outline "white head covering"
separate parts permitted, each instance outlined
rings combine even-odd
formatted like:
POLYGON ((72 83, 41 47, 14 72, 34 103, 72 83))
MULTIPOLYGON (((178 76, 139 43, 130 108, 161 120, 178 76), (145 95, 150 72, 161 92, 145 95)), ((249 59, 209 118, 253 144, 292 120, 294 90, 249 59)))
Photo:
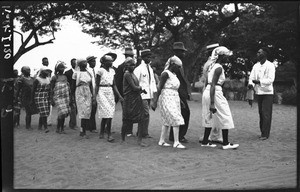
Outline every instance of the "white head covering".
POLYGON ((58 60, 55 66, 55 70, 57 70, 57 68, 61 63, 66 69, 66 63, 62 61, 59 60, 59 62, 58 60))
POLYGON ((204 64, 203 70, 206 71, 210 71, 210 70, 213 65, 217 60, 220 54, 221 55, 225 55, 230 56, 234 53, 233 52, 229 50, 229 49, 224 46, 220 46, 218 47, 213 50, 211 55, 209 59, 205 65, 204 64))
POLYGON ((171 57, 170 57, 166 63, 165 66, 164 70, 168 69, 171 63, 172 64, 173 63, 177 65, 182 67, 182 62, 180 58, 175 55, 171 57))

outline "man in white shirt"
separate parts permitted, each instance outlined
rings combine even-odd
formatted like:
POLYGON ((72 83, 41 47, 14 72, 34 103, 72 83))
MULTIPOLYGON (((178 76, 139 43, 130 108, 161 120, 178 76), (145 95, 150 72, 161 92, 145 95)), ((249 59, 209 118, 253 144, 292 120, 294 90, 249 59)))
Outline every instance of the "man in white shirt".
POLYGON ((267 57, 269 53, 269 49, 265 47, 259 49, 257 54, 258 62, 254 65, 250 74, 248 88, 254 88, 255 92, 257 96, 259 116, 260 118, 259 127, 260 125, 261 134, 260 139, 265 140, 269 138, 270 131, 271 127, 272 115, 273 97, 274 91, 273 84, 275 77, 275 68, 274 64, 267 60, 267 57))
MULTIPOLYGON (((96 76, 97 72, 95 71, 96 61, 96 57, 92 56, 88 56, 86 59, 89 65, 88 66, 87 71, 91 74, 93 78, 92 79, 93 91, 95 94, 95 86, 96 76)), ((92 110, 89 124, 88 128, 89 128, 88 130, 93 133, 97 133, 96 126, 96 122, 95 117, 97 110, 97 103, 93 103, 92 108, 92 110)))
POLYGON ((138 129, 142 129, 143 137, 150 138, 148 131, 150 116, 149 117, 150 101, 152 104, 152 99, 154 98, 154 94, 156 94, 157 90, 156 83, 153 70, 150 64, 151 64, 151 58, 152 54, 150 49, 146 49, 142 51, 141 50, 141 55, 142 61, 140 65, 139 66, 135 68, 134 73, 137 78, 138 78, 139 82, 139 85, 148 93, 142 93, 141 95, 143 102, 144 111, 144 115, 143 122, 138 125, 138 129))

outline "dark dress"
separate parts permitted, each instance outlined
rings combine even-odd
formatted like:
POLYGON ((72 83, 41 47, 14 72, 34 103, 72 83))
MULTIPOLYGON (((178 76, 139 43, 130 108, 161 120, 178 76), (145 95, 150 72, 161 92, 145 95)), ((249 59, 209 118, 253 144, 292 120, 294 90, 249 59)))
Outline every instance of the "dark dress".
POLYGON ((123 120, 128 120, 134 122, 132 123, 137 123, 141 120, 143 111, 143 102, 140 94, 140 90, 139 83, 137 78, 133 73, 125 72, 123 82, 123 92, 124 96, 123 109, 123 120))
POLYGON ((34 98, 35 104, 41 117, 48 117, 50 113, 50 89, 51 91, 50 81, 48 78, 44 79, 37 77, 35 82, 36 84, 36 88, 34 94, 34 98))
MULTIPOLYGON (((118 68, 115 69, 116 73, 115 74, 115 78, 114 76, 115 80, 116 86, 118 90, 122 97, 124 96, 123 89, 123 82, 124 72, 125 64, 123 63, 119 65, 118 68)), ((117 103, 119 98, 115 93, 115 102, 117 103)))

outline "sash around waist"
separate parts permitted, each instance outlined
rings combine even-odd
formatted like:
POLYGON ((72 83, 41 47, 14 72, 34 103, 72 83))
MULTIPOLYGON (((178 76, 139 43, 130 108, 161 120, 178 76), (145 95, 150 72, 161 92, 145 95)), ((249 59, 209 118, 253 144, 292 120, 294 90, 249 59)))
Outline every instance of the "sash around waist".
POLYGON ((113 86, 108 84, 106 85, 99 85, 99 87, 111 87, 113 86))

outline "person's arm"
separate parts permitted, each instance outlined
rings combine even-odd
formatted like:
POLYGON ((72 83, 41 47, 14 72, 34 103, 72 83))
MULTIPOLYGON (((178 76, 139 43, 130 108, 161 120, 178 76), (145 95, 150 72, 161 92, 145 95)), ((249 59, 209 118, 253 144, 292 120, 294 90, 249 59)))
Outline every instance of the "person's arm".
POLYGON ((23 86, 23 82, 21 77, 20 79, 17 80, 16 86, 16 90, 14 94, 15 102, 19 102, 19 97, 20 91, 23 86))
POLYGON ((125 71, 124 76, 125 81, 129 82, 128 83, 134 91, 141 91, 142 90, 141 86, 139 86, 135 85, 133 78, 132 78, 130 73, 126 73, 125 71))
POLYGON ((97 96, 99 89, 100 82, 101 78, 101 75, 99 74, 96 75, 96 80, 95 85, 96 83, 95 88, 95 98, 97 96))
POLYGON ((31 96, 31 103, 33 103, 34 105, 35 101, 34 103, 34 98, 36 90, 38 84, 38 80, 36 78, 33 83, 32 91, 31 96))
POLYGON ((124 100, 120 93, 119 92, 115 82, 115 79, 113 79, 113 90, 115 93, 119 98, 120 102, 123 102, 124 100))
POLYGON ((56 76, 54 76, 51 78, 50 85, 51 86, 50 93, 50 97, 51 105, 54 106, 55 106, 54 97, 54 91, 56 80, 56 76))
POLYGON ((166 82, 169 77, 168 73, 167 72, 163 72, 161 75, 161 79, 159 84, 158 89, 156 93, 157 94, 154 94, 153 102, 152 106, 151 106, 153 110, 155 110, 157 106, 157 102, 163 88, 166 82))
POLYGON ((253 79, 254 81, 255 79, 255 65, 254 65, 250 73, 249 79, 248 86, 249 89, 253 89, 254 87, 253 79))
POLYGON ((210 92, 210 110, 213 114, 214 113, 216 112, 215 103, 215 87, 217 83, 222 72, 222 68, 220 67, 219 67, 215 69, 211 85, 210 92))
POLYGON ((272 63, 271 65, 267 66, 267 75, 265 75, 262 79, 261 78, 259 82, 261 87, 265 87, 270 85, 274 82, 275 78, 275 67, 272 63))

